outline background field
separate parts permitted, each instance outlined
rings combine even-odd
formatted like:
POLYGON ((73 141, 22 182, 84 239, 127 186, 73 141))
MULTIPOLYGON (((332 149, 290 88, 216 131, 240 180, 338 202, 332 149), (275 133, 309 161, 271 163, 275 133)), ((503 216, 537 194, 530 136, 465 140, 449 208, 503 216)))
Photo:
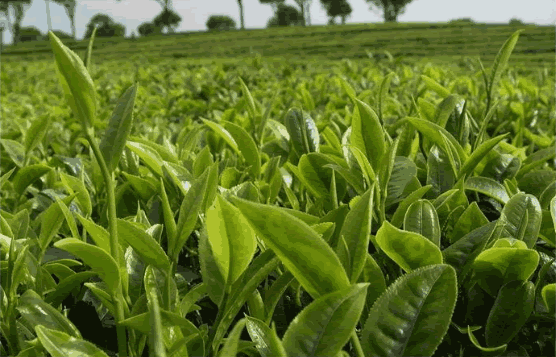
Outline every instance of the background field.
MULTIPOLYGON (((178 58, 198 60, 215 59, 234 62, 252 56, 254 52, 271 61, 282 61, 286 59, 293 61, 306 60, 332 61, 347 58, 352 60, 368 59, 368 50, 375 56, 384 56, 385 49, 395 58, 401 58, 408 62, 428 62, 449 64, 467 57, 480 57, 483 62, 492 62, 501 45, 516 29, 524 29, 512 54, 511 66, 520 63, 530 67, 554 67, 555 49, 555 27, 534 25, 516 26, 493 24, 414 23, 394 24, 350 24, 342 26, 316 26, 263 29, 221 32, 197 32, 139 38, 96 38, 94 45, 95 61, 126 59, 139 55, 155 60, 178 58)), ((49 41, 21 43, 16 46, 4 46, 1 59, 6 62, 52 58, 49 41)), ((79 41, 65 40, 65 44, 73 50, 79 52, 85 51, 88 42, 84 40, 79 41)))

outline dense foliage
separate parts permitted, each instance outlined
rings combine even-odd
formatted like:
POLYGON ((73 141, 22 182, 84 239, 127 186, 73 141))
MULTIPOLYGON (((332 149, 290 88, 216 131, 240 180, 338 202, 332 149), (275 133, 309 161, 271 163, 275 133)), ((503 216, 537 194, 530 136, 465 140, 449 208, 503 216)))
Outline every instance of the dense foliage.
POLYGON ((258 56, 239 64, 215 63, 197 64, 183 60, 91 63, 95 53, 87 52, 83 61, 51 34, 58 75, 52 62, 5 63, 1 74, 0 207, 1 296, 0 355, 5 355, 156 356, 476 356, 486 353, 504 356, 549 356, 554 350, 556 266, 556 164, 554 68, 532 68, 509 60, 520 35, 519 30, 505 41, 493 62, 471 61, 464 66, 411 65, 392 57, 356 62, 346 59, 328 66, 316 61, 270 63, 258 56))
POLYGON ((235 20, 234 20, 230 17, 226 15, 214 15, 210 16, 206 23, 207 29, 212 30, 226 30, 235 29, 236 25, 235 20))
POLYGON ((91 36, 95 27, 98 26, 96 36, 101 37, 121 37, 125 36, 125 27, 121 24, 114 21, 110 16, 103 14, 97 14, 89 21, 84 37, 85 39, 89 39, 91 36))

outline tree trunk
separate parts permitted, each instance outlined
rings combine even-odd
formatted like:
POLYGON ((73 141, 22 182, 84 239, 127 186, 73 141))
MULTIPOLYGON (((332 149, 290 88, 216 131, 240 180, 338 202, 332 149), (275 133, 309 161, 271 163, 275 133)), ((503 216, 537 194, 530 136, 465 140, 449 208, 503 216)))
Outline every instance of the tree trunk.
POLYGON ((15 23, 13 26, 13 44, 15 45, 19 42, 20 30, 20 25, 19 23, 15 23))
POLYGON ((245 29, 244 22, 244 9, 243 7, 242 0, 237 0, 240 10, 240 15, 241 29, 243 30, 245 29))
POLYGON ((394 5, 392 4, 388 4, 384 9, 384 21, 387 22, 397 22, 397 11, 394 5))
POLYGON ((51 21, 49 5, 49 0, 45 0, 47 13, 47 17, 48 31, 51 31, 52 27, 51 25, 51 21))
POLYGON ((76 31, 75 22, 75 18, 74 16, 70 16, 71 27, 72 35, 72 36, 75 41, 76 37, 76 31))

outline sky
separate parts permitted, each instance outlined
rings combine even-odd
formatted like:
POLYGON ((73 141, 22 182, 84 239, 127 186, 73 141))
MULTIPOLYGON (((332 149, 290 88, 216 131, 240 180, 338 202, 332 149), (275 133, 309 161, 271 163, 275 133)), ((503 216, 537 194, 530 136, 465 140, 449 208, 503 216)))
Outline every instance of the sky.
MULTIPOLYGON (((449 0, 415 0, 406 6, 404 13, 398 17, 398 22, 445 22, 460 18, 472 18, 475 22, 490 23, 508 23, 511 18, 518 18, 524 22, 542 25, 556 25, 556 0, 467 0, 463 1, 449 0)), ((76 16, 76 34, 78 39, 82 39, 91 18, 100 12, 109 15, 113 20, 126 26, 126 36, 130 36, 133 31, 138 36, 137 28, 140 24, 152 21, 162 10, 161 4, 154 0, 77 0, 76 16)), ((172 0, 173 9, 183 18, 177 32, 206 30, 206 22, 211 15, 227 15, 235 19, 238 27, 240 26, 239 8, 236 0, 172 0)), ((261 4, 259 0, 243 0, 245 25, 247 29, 265 28, 268 20, 273 16, 271 5, 261 4)), ((378 23, 383 21, 382 14, 377 10, 371 10, 369 4, 364 0, 347 0, 354 11, 346 23, 378 23)), ((22 22, 22 27, 33 26, 45 34, 48 30, 45 0, 33 0, 22 22)), ((52 28, 71 34, 71 25, 64 8, 49 0, 52 28)), ((328 18, 320 0, 310 0, 310 17, 312 25, 327 25, 328 18)), ((8 31, 3 32, 3 43, 12 43, 12 34, 8 31)), ((5 18, 0 15, 0 21, 6 28, 5 18)), ((294 0, 286 0, 287 4, 296 6, 294 0)))

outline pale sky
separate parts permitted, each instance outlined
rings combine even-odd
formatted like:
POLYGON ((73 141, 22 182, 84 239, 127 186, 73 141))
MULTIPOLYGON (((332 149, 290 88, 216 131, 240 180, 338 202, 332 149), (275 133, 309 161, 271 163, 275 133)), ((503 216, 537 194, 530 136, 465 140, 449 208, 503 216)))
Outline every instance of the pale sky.
MULTIPOLYGON (((447 22, 454 19, 471 17, 475 22, 488 23, 508 23, 510 19, 517 18, 526 23, 545 25, 556 24, 556 0, 467 0, 463 1, 449 0, 415 0, 406 6, 405 13, 398 18, 398 22, 447 22)), ((151 22, 163 9, 156 0, 124 0, 119 2, 115 0, 77 0, 76 19, 76 34, 78 39, 82 39, 89 21, 95 14, 102 13, 109 15, 113 20, 126 26, 126 37, 133 31, 138 35, 137 27, 144 22, 151 22)), ((206 22, 209 16, 216 14, 229 16, 235 19, 239 29, 240 23, 239 8, 236 0, 172 0, 173 9, 183 18, 178 31, 206 30, 206 22)), ((244 0, 245 28, 265 28, 267 22, 273 15, 271 6, 262 4, 257 0, 244 0)), ((22 27, 35 26, 45 35, 48 31, 45 0, 34 0, 27 11, 22 23, 22 27)), ((382 16, 376 11, 371 11, 366 0, 348 0, 353 10, 347 23, 373 23, 382 22, 382 16)), ((53 29, 71 34, 70 22, 63 6, 49 1, 53 29)), ((311 0, 310 11, 311 25, 327 24, 328 18, 320 0, 311 0)), ((12 44, 12 34, 8 31, 4 31, 3 43, 12 44)), ((287 4, 296 6, 294 0, 286 0, 287 4)), ((0 17, 0 23, 6 20, 0 17)))

